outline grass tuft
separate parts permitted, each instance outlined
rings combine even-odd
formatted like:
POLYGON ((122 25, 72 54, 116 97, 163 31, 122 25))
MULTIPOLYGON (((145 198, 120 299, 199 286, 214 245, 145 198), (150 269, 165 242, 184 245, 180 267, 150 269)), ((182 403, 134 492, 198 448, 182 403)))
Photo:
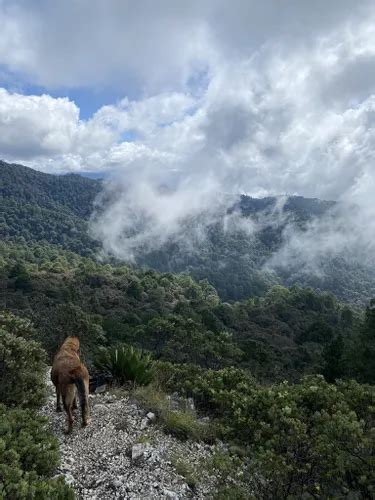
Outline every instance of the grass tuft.
POLYGON ((183 477, 190 488, 194 491, 197 487, 199 483, 199 479, 198 474, 193 465, 186 460, 180 457, 175 455, 175 456, 171 457, 171 462, 175 469, 178 474, 183 477))
POLYGON ((199 422, 193 413, 188 410, 172 410, 170 401, 164 392, 154 386, 151 385, 146 387, 139 387, 134 391, 134 395, 140 405, 148 411, 152 411, 156 414, 163 426, 166 432, 182 440, 191 439, 197 441, 202 440, 208 442, 214 441, 215 437, 215 428, 206 423, 199 422))

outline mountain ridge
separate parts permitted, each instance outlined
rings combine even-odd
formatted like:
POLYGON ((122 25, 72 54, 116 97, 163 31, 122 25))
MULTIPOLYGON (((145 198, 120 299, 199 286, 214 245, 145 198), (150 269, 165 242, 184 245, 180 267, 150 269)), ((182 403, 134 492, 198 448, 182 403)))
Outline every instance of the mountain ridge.
MULTIPOLYGON (((218 291, 223 300, 233 301, 264 294, 271 286, 278 284, 307 286, 335 293, 340 299, 360 305, 366 303, 375 292, 375 274, 360 263, 348 263, 343 255, 330 258, 321 263, 320 272, 314 274, 302 267, 267 268, 267 264, 285 242, 285 227, 294 227, 303 232, 310 221, 326 216, 337 202, 297 196, 254 198, 240 194, 238 201, 226 209, 229 216, 237 214, 260 225, 253 235, 240 230, 226 231, 220 218, 215 222, 205 226, 205 240, 191 245, 186 245, 190 237, 188 224, 183 229, 182 237, 179 241, 169 240, 160 248, 149 250, 140 248, 133 265, 163 272, 188 272, 197 280, 207 279, 218 291)), ((101 249, 101 243, 95 240, 89 230, 89 224, 95 201, 103 189, 103 182, 74 174, 58 175, 42 173, 25 166, 0 161, 0 236, 3 240, 20 244, 41 243, 45 242, 76 253, 96 259, 101 249)))

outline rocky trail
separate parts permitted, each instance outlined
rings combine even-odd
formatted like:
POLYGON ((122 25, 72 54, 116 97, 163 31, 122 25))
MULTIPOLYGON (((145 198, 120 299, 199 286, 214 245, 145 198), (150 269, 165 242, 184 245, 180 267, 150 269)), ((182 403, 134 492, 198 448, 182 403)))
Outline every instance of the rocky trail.
POLYGON ((76 421, 71 435, 64 435, 66 423, 64 413, 55 413, 55 399, 53 386, 49 382, 48 389, 48 400, 41 412, 49 418, 53 432, 60 442, 61 463, 55 475, 64 475, 67 482, 74 488, 77 498, 94 500, 119 499, 191 499, 210 498, 215 482, 212 476, 208 475, 196 485, 189 486, 186 479, 178 473, 174 465, 180 458, 192 468, 200 468, 200 463, 206 462, 214 452, 215 447, 191 441, 181 441, 164 433, 153 414, 149 414, 130 398, 130 394, 125 392, 120 395, 106 393, 90 395, 92 422, 87 428, 80 428, 80 411, 76 410, 76 421))

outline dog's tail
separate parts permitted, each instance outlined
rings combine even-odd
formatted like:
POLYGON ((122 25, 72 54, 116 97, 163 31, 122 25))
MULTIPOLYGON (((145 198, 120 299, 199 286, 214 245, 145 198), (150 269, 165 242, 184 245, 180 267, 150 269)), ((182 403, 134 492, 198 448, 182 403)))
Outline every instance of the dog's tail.
POLYGON ((81 366, 76 368, 70 372, 72 382, 76 385, 77 390, 79 398, 82 415, 82 419, 83 425, 87 425, 89 418, 89 410, 88 393, 87 386, 85 382, 86 377, 88 380, 88 374, 84 367, 81 366))

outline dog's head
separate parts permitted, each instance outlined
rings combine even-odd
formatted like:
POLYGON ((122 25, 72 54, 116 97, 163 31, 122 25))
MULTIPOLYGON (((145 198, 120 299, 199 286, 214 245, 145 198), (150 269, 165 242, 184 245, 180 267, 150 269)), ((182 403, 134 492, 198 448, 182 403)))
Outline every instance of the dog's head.
POLYGON ((64 349, 68 349, 70 350, 78 353, 80 346, 80 342, 77 336, 70 336, 68 337, 67 337, 62 346, 64 349))

